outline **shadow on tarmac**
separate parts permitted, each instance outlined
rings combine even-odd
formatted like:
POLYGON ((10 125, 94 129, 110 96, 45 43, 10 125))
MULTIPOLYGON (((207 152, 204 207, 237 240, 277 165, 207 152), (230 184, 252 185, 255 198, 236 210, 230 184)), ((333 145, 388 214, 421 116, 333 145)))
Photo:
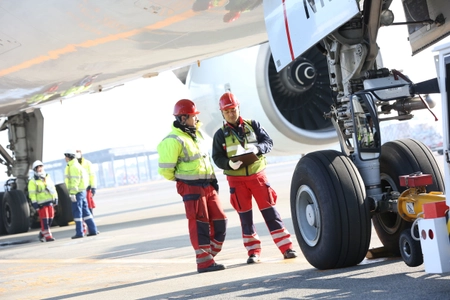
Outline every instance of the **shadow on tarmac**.
MULTIPOLYGON (((400 274, 389 274, 375 278, 371 276, 373 265, 358 265, 358 266, 341 269, 323 271, 315 269, 280 274, 227 282, 220 284, 215 284, 171 293, 167 293, 139 299, 229 299, 239 297, 262 299, 383 299, 405 299, 405 293, 410 293, 409 299, 447 299, 449 290, 448 281, 434 275, 426 274, 421 270, 400 274), (419 287, 425 285, 433 290, 432 298, 426 290, 419 287), (296 297, 280 297, 287 290, 291 296, 295 293, 296 297), (398 282, 403 282, 404 286, 398 286, 398 282)), ((135 288, 160 281, 187 278, 193 276, 210 276, 206 274, 197 274, 197 272, 189 272, 183 274, 119 285, 82 292, 64 295, 65 299, 80 297, 127 288, 135 288)), ((377 263, 377 267, 388 268, 390 264, 397 263, 398 259, 391 259, 383 262, 377 263)), ((227 269, 238 268, 249 268, 253 267, 245 264, 230 265, 227 269)), ((50 300, 61 299, 59 297, 43 298, 50 300)), ((226 270, 220 271, 226 277, 226 270)))

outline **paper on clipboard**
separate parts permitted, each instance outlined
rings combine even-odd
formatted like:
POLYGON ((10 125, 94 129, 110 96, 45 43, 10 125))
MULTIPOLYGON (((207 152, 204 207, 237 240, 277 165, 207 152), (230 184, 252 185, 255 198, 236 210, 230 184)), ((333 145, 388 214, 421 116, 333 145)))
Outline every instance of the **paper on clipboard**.
POLYGON ((253 163, 258 160, 258 157, 252 152, 247 152, 249 153, 244 153, 230 157, 230 161, 231 160, 234 162, 238 161, 242 161, 242 166, 247 166, 253 163))

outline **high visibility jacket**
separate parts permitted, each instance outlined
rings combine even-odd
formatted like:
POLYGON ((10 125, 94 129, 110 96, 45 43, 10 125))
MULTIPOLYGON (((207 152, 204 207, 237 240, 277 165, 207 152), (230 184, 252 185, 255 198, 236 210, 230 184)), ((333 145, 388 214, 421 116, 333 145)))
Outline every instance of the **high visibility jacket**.
POLYGON ((215 180, 215 176, 214 169, 208 152, 209 148, 206 144, 203 137, 199 131, 196 132, 197 139, 195 140, 188 134, 172 125, 172 130, 170 134, 161 141, 157 147, 157 149, 159 156, 159 165, 158 172, 165 178, 169 180, 174 180, 178 179, 186 181, 197 180, 215 180))
MULTIPOLYGON (((251 125, 251 120, 244 120, 243 124, 245 136, 244 134, 243 146, 236 136, 234 131, 224 125, 222 129, 224 131, 225 141, 225 146, 227 154, 229 158, 237 153, 238 146, 243 147, 247 149, 250 144, 258 145, 258 141, 254 130, 251 125), (226 131, 230 131, 227 134, 226 131)), ((266 160, 264 155, 260 155, 258 160, 246 167, 242 167, 237 170, 224 170, 224 174, 231 176, 247 176, 255 174, 265 169, 266 165, 266 160)))
POLYGON ((87 174, 88 180, 88 185, 92 188, 96 188, 96 179, 94 171, 92 165, 92 163, 88 160, 82 157, 81 160, 81 166, 83 167, 87 174))
POLYGON ((65 183, 70 195, 74 195, 80 192, 85 190, 87 186, 85 182, 87 178, 86 172, 83 168, 79 163, 77 159, 71 159, 67 164, 65 170, 65 183))
POLYGON ((58 198, 54 184, 49 175, 47 173, 45 181, 42 179, 35 176, 29 180, 28 185, 28 191, 29 197, 32 203, 36 203, 39 205, 43 205, 52 203, 54 199, 58 198))

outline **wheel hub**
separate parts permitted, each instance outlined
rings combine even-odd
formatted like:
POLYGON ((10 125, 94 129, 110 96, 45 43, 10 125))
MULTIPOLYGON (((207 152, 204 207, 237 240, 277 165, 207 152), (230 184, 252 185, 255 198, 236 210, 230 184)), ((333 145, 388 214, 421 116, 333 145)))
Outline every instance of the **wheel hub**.
POLYGON ((314 208, 312 204, 308 204, 306 208, 306 218, 310 226, 314 226, 316 225, 316 221, 314 210, 314 208))
POLYGON ((304 241, 311 247, 314 247, 317 243, 320 237, 321 231, 320 216, 318 210, 317 211, 318 204, 313 191, 308 186, 304 185, 298 189, 296 200, 297 204, 297 216, 305 216, 305 218, 299 218, 298 223, 299 229, 304 241))

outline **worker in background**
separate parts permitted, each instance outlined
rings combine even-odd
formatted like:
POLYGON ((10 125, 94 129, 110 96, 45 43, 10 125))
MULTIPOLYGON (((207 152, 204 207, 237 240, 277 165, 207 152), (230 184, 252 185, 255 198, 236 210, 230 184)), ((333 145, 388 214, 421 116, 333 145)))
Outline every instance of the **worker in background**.
POLYGON ((182 99, 175 104, 173 113, 175 117, 170 134, 161 141, 157 147, 159 158, 159 166, 158 171, 164 178, 176 182, 177 191, 184 203, 189 230, 190 240, 196 254, 197 270, 200 273, 213 271, 224 270, 225 266, 215 262, 214 258, 221 250, 225 238, 227 219, 222 207, 217 193, 218 185, 211 159, 208 153, 209 145, 205 145, 203 137, 199 130, 200 125, 197 115, 199 114, 194 103, 187 99, 182 99))
POLYGON ((91 162, 82 156, 82 151, 80 150, 76 150, 76 157, 78 161, 79 162, 86 172, 88 177, 88 185, 86 189, 86 197, 88 205, 88 207, 92 215, 93 215, 93 210, 96 206, 94 200, 94 196, 96 192, 96 179, 94 170, 91 162))
POLYGON ((232 93, 228 92, 220 96, 219 107, 225 120, 224 125, 214 134, 212 156, 215 163, 219 168, 223 169, 230 187, 230 202, 239 215, 241 223, 244 245, 248 253, 247 264, 255 263, 260 261, 261 243, 253 222, 252 207, 252 195, 255 200, 269 230, 273 240, 283 255, 285 259, 296 258, 297 254, 293 248, 291 237, 284 225, 276 208, 277 194, 270 185, 265 174, 266 162, 264 155, 272 149, 273 144, 272 140, 259 122, 252 120, 245 120, 240 116, 239 103, 232 93), (230 158, 237 153, 239 146, 247 152, 252 152, 257 156, 257 160, 243 167, 242 161, 233 162, 230 158))
POLYGON ((229 11, 223 16, 223 20, 226 24, 227 23, 233 22, 240 18, 241 14, 247 12, 251 11, 259 6, 263 3, 263 0, 229 0, 227 4, 225 6, 225 10, 229 11))
POLYGON ((72 204, 72 212, 76 228, 76 234, 71 238, 75 239, 84 237, 83 226, 83 221, 87 224, 88 230, 87 236, 93 236, 99 234, 95 223, 93 217, 88 208, 86 197, 86 192, 87 182, 86 173, 76 158, 76 151, 69 149, 64 154, 67 164, 65 168, 65 183, 67 187, 72 204))
POLYGON ((48 241, 46 242, 54 241, 50 228, 54 217, 54 210, 53 206, 58 204, 57 194, 55 186, 49 175, 45 172, 43 163, 39 160, 36 160, 31 167, 34 173, 33 177, 28 181, 28 194, 34 209, 38 212, 41 225, 41 230, 39 233, 39 240, 42 242, 48 241))

